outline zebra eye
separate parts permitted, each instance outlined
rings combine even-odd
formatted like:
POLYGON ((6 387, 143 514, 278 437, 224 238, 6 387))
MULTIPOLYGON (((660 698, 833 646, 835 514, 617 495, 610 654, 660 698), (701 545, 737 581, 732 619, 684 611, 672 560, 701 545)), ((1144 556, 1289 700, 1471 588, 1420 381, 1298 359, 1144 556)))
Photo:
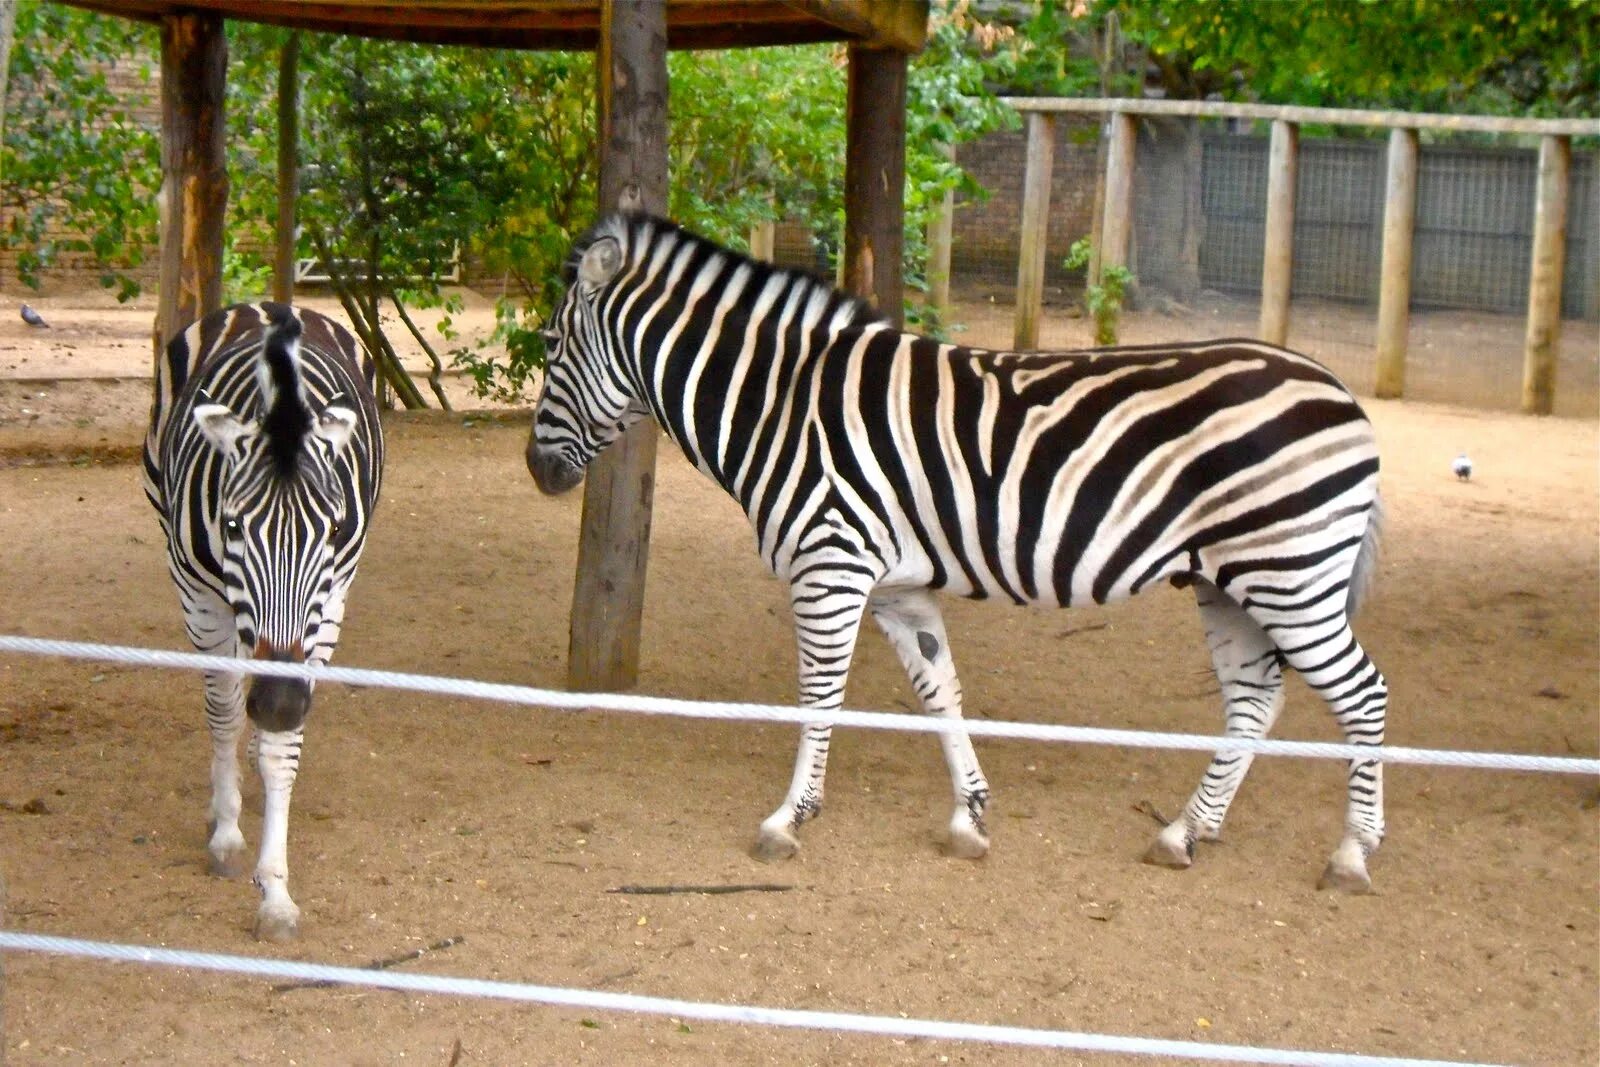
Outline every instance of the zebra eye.
POLYGON ((547 347, 553 347, 557 345, 561 339, 561 335, 558 331, 550 329, 540 330, 540 335, 547 347))
POLYGON ((241 530, 241 526, 239 522, 236 518, 229 517, 224 520, 223 525, 225 531, 231 535, 238 535, 241 530))

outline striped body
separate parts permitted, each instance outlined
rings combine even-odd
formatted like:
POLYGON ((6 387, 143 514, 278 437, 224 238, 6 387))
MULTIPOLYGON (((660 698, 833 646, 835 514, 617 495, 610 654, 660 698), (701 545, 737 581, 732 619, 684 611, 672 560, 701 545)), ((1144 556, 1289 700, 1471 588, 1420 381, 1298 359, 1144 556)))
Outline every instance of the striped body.
MULTIPOLYGON (((166 533, 169 563, 190 640, 203 653, 321 664, 331 658, 381 480, 384 447, 373 392, 374 366, 345 328, 320 314, 279 304, 233 305, 197 321, 170 342, 157 364, 155 397, 144 452, 145 489, 166 533)), ((286 827, 289 796, 297 770, 312 687, 300 680, 256 678, 246 697, 239 673, 219 671, 206 674, 206 705, 213 746, 210 848, 215 869, 232 873, 242 861, 237 743, 247 716, 253 724, 251 746, 267 792, 261 859, 255 874, 264 894, 257 935, 276 938, 294 936, 298 913, 286 891, 286 827)))
MULTIPOLYGON (((1114 602, 1163 580, 1196 587, 1224 694, 1230 734, 1264 734, 1281 700, 1281 665, 1290 662, 1327 697, 1351 739, 1381 743, 1387 690, 1349 631, 1348 619, 1376 547, 1378 457, 1370 423, 1349 393, 1325 368, 1296 353, 1247 339, 1054 353, 1003 353, 945 344, 899 332, 858 302, 803 274, 770 268, 650 218, 614 216, 602 221, 574 250, 568 294, 551 322, 551 359, 529 449, 530 468, 547 491, 570 487, 596 452, 645 412, 745 509, 769 567, 792 586, 800 651, 802 701, 838 707, 859 620, 869 611, 888 633, 930 713, 958 716, 961 695, 931 590, 1049 605, 1114 602)), ((763 826, 758 852, 787 855, 796 826, 819 809, 828 734, 815 726, 806 732, 789 797, 763 826)), ((946 742, 958 801, 951 842, 961 854, 982 854, 987 787, 963 737, 946 742)), ((1196 838, 1213 836, 1248 760, 1223 753, 1172 836, 1185 864, 1196 838)), ((1383 832, 1375 760, 1352 767, 1350 830, 1342 857, 1370 852, 1383 832)))

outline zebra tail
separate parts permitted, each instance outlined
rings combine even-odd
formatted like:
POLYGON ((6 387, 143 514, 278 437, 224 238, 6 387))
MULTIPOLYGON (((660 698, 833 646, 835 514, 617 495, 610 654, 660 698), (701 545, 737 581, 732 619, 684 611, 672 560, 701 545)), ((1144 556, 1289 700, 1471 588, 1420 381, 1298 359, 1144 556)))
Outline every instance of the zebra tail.
POLYGON ((1354 618, 1375 581, 1383 521, 1383 506, 1381 496, 1375 494, 1369 512, 1367 527, 1349 580, 1346 611, 1348 619, 1354 618))

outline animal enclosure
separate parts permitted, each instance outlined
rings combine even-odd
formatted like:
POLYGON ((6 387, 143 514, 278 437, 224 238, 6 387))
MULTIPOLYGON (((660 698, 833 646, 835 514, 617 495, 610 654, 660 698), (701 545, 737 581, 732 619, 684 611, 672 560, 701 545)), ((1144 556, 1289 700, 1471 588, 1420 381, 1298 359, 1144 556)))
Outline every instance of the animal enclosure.
MULTIPOLYGON (((206 742, 191 675, 0 656, 0 848, 11 929, 360 965, 456 936, 465 940, 406 969, 702 999, 1378 1054, 1546 1063, 1592 1062, 1599 1053, 1596 789, 1592 779, 1398 766, 1389 771, 1389 838, 1372 865, 1379 896, 1344 898, 1313 890, 1344 791, 1343 763, 1259 758, 1225 835, 1182 874, 1139 864, 1156 812, 1174 815, 1207 757, 1136 750, 978 741, 993 790, 991 857, 974 865, 938 855, 949 787, 933 738, 836 731, 829 806, 789 865, 760 867, 745 854, 760 814, 779 798, 791 764, 794 728, 529 711, 336 685, 320 688, 296 799, 296 893, 309 918, 296 946, 258 950, 248 936, 252 887, 205 875, 206 742), (638 897, 608 892, 625 884, 785 883, 780 893, 638 897)), ((1373 401, 1390 522, 1376 590, 1355 628, 1390 674, 1393 745, 1595 756, 1600 505, 1596 425, 1373 401), (1465 446, 1478 466, 1472 482, 1455 481, 1448 463, 1465 446)), ((448 1062, 459 1040, 462 1062, 1037 1063, 1039 1052, 737 1027, 345 989, 274 990, 268 983, 13 954, 4 961, 7 1062, 199 1060, 223 1051, 246 1062, 448 1062)), ((522 465, 526 420, 392 418, 390 473, 341 641, 341 664, 560 686, 580 502, 538 498, 522 465)), ((183 648, 156 529, 128 457, 141 429, 104 422, 105 399, 44 429, 8 414, 0 433, 0 605, 7 632, 183 648)), ((956 600, 946 608, 971 717, 1218 734, 1221 716, 1191 596, 1165 590, 1107 610, 1033 611, 956 600)), ((645 619, 642 692, 790 703, 796 656, 783 591, 758 565, 743 515, 675 455, 662 451, 645 619)), ((888 644, 866 635, 846 700, 849 707, 903 711, 914 702, 888 644)), ((1276 737, 1333 740, 1337 735, 1320 701, 1295 682, 1276 737)), ((259 799, 247 789, 245 835, 258 841, 259 799)))

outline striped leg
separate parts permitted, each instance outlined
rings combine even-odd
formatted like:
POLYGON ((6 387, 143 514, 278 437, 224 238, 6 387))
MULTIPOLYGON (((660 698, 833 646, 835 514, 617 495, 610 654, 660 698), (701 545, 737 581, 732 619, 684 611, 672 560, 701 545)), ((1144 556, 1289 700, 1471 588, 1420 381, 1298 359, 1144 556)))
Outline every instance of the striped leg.
POLYGON ((253 880, 262 894, 254 930, 257 940, 291 941, 298 933, 299 910, 288 893, 287 830, 291 796, 298 769, 303 740, 303 726, 289 731, 253 731, 252 747, 263 786, 262 844, 253 880))
MULTIPOLYGON (((822 550, 806 560, 797 560, 791 580, 791 597, 799 654, 800 704, 805 707, 831 712, 841 707, 848 672, 869 594, 876 578, 854 557, 822 550)), ((762 822, 752 854, 767 862, 789 858, 800 848, 796 832, 800 824, 821 812, 831 728, 821 723, 804 726, 789 792, 780 807, 762 822)))
MULTIPOLYGON (((1222 693, 1226 737, 1258 740, 1269 733, 1281 710, 1284 698, 1280 651, 1263 630, 1238 604, 1214 585, 1203 580, 1196 583, 1195 589, 1214 668, 1222 693)), ((1145 862, 1176 868, 1187 868, 1192 862, 1196 840, 1216 840, 1228 810, 1254 758, 1251 753, 1219 750, 1180 816, 1162 830, 1145 855, 1145 862)))
MULTIPOLYGON (((1274 594, 1246 600, 1249 612, 1273 638, 1287 661, 1327 703, 1349 744, 1381 746, 1384 740, 1388 690, 1385 679, 1354 636, 1346 612, 1346 586, 1341 582, 1332 584, 1325 595, 1293 605, 1274 604, 1274 594)), ((1384 833, 1382 762, 1376 759, 1357 759, 1349 762, 1347 783, 1348 797, 1344 836, 1320 879, 1319 888, 1333 888, 1352 893, 1369 893, 1372 887, 1365 860, 1380 846, 1384 833)))
MULTIPOLYGON (((871 612, 892 643, 927 714, 958 720, 962 714, 962 693, 941 614, 933 593, 923 589, 878 589, 872 594, 869 604, 871 612)), ((956 804, 949 828, 949 851, 958 858, 983 858, 990 845, 984 819, 990 791, 967 733, 941 733, 941 741, 954 789, 956 804)))
POLYGON ((245 701, 241 674, 208 670, 204 675, 206 717, 212 741, 211 792, 208 822, 208 849, 211 873, 224 877, 239 877, 245 870, 245 841, 239 826, 242 803, 238 748, 245 721, 245 701))

